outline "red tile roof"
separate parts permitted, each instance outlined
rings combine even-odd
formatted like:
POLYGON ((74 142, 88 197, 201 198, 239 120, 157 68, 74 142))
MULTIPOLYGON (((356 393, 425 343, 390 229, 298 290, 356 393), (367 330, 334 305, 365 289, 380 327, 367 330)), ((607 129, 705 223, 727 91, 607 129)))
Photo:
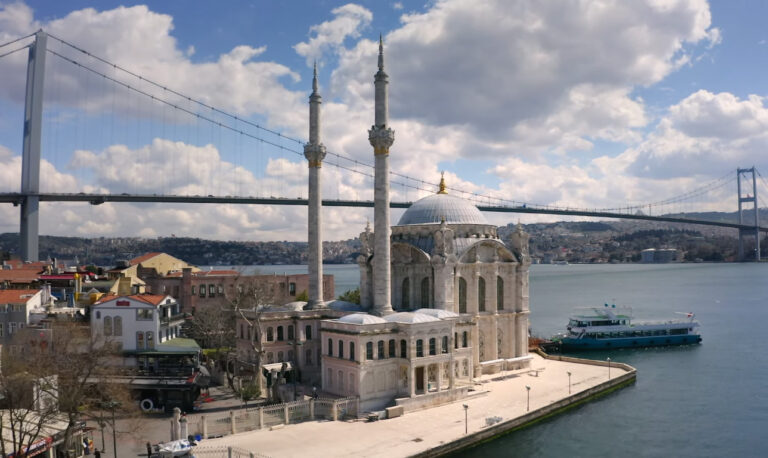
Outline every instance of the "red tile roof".
POLYGON ((145 261, 164 253, 156 252, 151 252, 153 253, 148 253, 130 260, 129 263, 131 265, 137 265, 145 261))
POLYGON ((38 271, 29 269, 0 269, 0 282, 7 281, 13 283, 31 283, 37 280, 40 275, 38 271))
POLYGON ((22 289, 18 290, 0 290, 0 304, 23 304, 27 302, 29 298, 33 296, 39 292, 39 290, 27 289, 22 289))
POLYGON ((140 294, 123 296, 119 296, 112 294, 108 295, 105 295, 94 304, 95 305, 100 304, 114 300, 123 298, 130 299, 152 305, 156 306, 161 304, 168 296, 164 295, 146 294, 140 294))

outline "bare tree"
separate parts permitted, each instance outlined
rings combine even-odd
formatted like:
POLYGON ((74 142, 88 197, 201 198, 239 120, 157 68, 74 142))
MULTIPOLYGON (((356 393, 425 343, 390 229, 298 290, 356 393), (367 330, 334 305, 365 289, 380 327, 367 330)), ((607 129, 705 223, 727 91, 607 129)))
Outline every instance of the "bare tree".
POLYGON ((15 336, 13 348, 18 351, 6 351, 3 357, 3 371, 0 377, 0 388, 5 409, 0 430, 7 427, 19 433, 10 435, 10 440, 3 435, 0 444, 2 453, 10 453, 23 449, 46 437, 52 425, 64 430, 65 442, 69 448, 73 445, 73 434, 82 420, 99 420, 103 415, 102 403, 107 400, 120 407, 121 416, 132 416, 136 408, 127 387, 109 383, 108 359, 115 357, 115 346, 91 338, 89 327, 72 322, 56 322, 50 332, 40 333, 41 340, 34 339, 37 330, 29 328, 15 336))
POLYGON ((231 308, 223 306, 211 306, 209 307, 198 307, 193 317, 185 323, 186 328, 184 333, 196 341, 204 348, 210 348, 221 349, 231 347, 235 344, 235 314, 231 308))

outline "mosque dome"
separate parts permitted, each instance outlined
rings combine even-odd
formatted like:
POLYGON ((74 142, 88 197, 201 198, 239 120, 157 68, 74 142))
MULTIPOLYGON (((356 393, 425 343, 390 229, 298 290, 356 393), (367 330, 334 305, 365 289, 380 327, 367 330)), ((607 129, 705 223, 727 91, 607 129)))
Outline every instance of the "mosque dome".
POLYGON ((343 323, 363 325, 371 324, 375 324, 386 323, 386 321, 379 317, 365 313, 352 313, 354 314, 347 315, 340 318, 336 321, 343 323))
POLYGON ((392 314, 383 317, 388 322, 411 324, 431 322, 440 321, 440 319, 427 314, 422 313, 410 312, 400 312, 392 314))
POLYGON ((398 222, 399 226, 406 225, 440 223, 444 220, 448 224, 489 224, 481 212, 469 201, 447 194, 445 180, 441 177, 439 193, 418 200, 407 209, 398 222))
POLYGON ((421 199, 417 201, 409 207, 399 220, 398 225, 405 225, 439 223, 444 219, 447 224, 488 224, 488 222, 479 210, 473 204, 466 200, 451 195, 438 193, 421 199))

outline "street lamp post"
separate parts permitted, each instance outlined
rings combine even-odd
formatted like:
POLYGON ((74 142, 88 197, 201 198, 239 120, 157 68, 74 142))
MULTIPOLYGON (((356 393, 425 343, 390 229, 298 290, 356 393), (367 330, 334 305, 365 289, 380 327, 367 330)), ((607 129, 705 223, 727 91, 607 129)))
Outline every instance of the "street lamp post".
POLYGON ((569 395, 571 394, 571 375, 572 375, 570 371, 567 372, 569 383, 568 381, 569 395))
POLYGON ((610 371, 611 365, 610 366, 611 360, 611 358, 609 357, 607 358, 608 368, 608 377, 609 381, 611 377, 610 375, 610 371))
POLYGON ((113 447, 114 457, 117 458, 116 433, 115 411, 116 403, 114 401, 110 402, 110 403, 112 411, 112 419, 113 441, 113 447))
POLYGON ((527 385, 526 384, 527 396, 527 409, 525 410, 529 411, 530 405, 530 393, 531 387, 527 385))
POLYGON ((469 406, 465 404, 463 404, 463 406, 465 413, 465 435, 468 434, 468 410, 469 406))

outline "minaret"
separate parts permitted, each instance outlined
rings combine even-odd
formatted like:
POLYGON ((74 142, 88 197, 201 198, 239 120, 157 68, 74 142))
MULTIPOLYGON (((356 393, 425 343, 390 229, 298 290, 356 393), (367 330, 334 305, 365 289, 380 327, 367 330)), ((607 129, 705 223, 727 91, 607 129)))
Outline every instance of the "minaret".
POLYGON ((309 288, 308 294, 309 298, 307 309, 313 309, 324 308, 323 293, 322 243, 321 180, 320 170, 322 165, 322 161, 326 155, 326 149, 320 141, 320 107, 322 100, 318 92, 317 63, 314 64, 313 91, 309 98, 309 141, 304 148, 304 154, 308 162, 309 169, 308 192, 308 243, 309 247, 308 260, 309 288))
POLYGON ((389 149, 394 141, 394 131, 388 127, 388 77, 384 70, 383 42, 380 35, 378 63, 378 71, 375 76, 375 123, 369 131, 369 140, 374 149, 375 162, 374 205, 374 246, 373 269, 373 314, 381 316, 392 312, 391 297, 390 213, 389 178, 389 149))

